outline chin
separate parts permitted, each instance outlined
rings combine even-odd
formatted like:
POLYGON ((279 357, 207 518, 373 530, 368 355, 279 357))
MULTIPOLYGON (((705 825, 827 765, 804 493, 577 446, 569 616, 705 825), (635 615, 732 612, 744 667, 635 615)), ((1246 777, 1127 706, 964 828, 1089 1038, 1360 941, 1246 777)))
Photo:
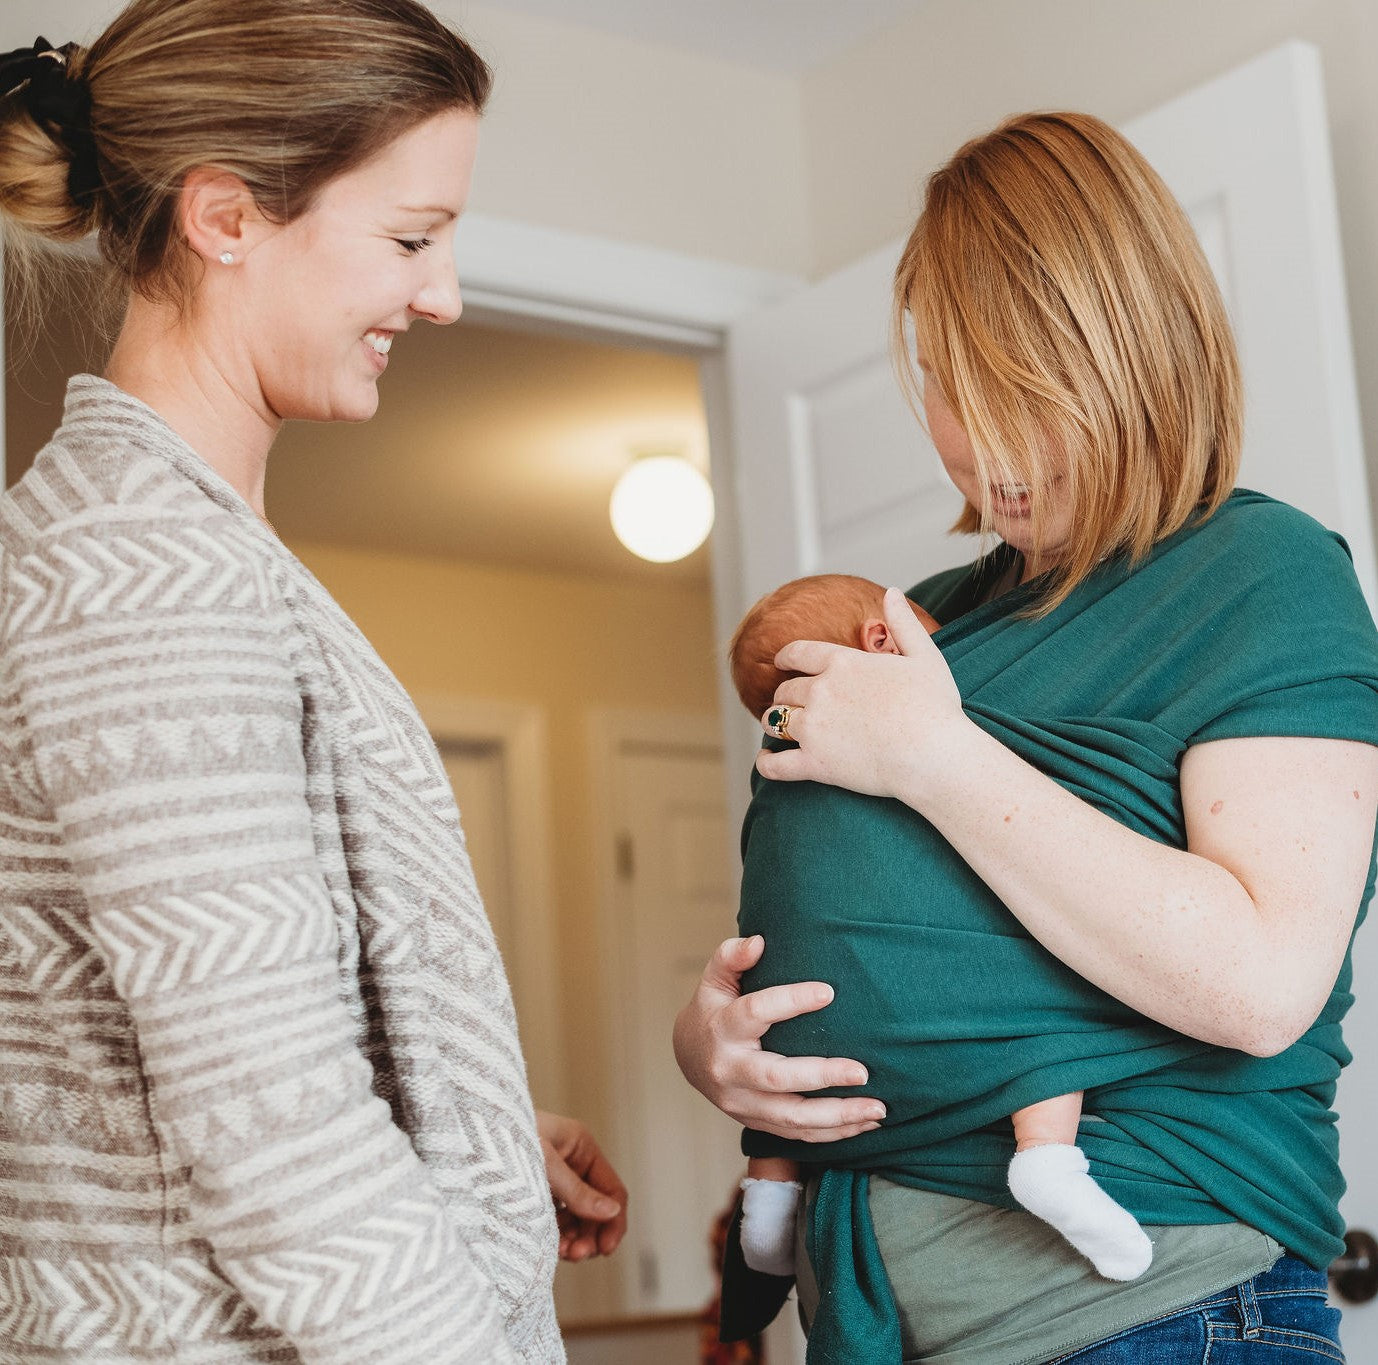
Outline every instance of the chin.
POLYGON ((325 407, 325 411, 310 414, 308 420, 358 423, 370 420, 377 412, 380 400, 376 386, 370 386, 367 390, 337 397, 325 407))
POLYGON ((335 414, 333 420, 356 423, 367 421, 375 416, 379 407, 379 398, 376 390, 370 400, 361 400, 346 410, 335 414))
POLYGON ((370 420, 379 408, 379 394, 376 384, 343 393, 323 394, 311 399, 299 397, 294 401, 269 399, 270 408, 280 421, 331 422, 347 422, 356 423, 370 420))

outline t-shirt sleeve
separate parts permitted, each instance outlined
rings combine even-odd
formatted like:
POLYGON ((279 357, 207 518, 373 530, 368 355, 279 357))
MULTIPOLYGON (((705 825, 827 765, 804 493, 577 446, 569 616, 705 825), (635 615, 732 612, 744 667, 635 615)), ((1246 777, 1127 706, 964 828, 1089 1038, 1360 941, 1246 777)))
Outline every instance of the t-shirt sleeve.
POLYGON ((1289 506, 1266 502, 1244 523, 1248 535, 1217 561, 1206 590, 1212 595, 1201 613, 1201 676, 1211 684, 1199 693, 1210 698, 1208 709, 1193 718, 1186 742, 1190 745, 1228 738, 1290 736, 1355 740, 1378 744, 1378 633, 1343 539, 1289 506))

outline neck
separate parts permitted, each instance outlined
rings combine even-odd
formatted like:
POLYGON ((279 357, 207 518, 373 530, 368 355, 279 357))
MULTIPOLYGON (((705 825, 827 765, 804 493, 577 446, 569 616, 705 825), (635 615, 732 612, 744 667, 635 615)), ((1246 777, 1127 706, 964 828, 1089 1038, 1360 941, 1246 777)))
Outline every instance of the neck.
POLYGON ((184 315, 168 305, 151 302, 135 295, 105 370, 106 378, 154 410, 211 467, 237 491, 256 514, 265 520, 264 491, 268 453, 282 423, 268 408, 257 385, 244 383, 213 343, 208 344, 190 308, 184 315))

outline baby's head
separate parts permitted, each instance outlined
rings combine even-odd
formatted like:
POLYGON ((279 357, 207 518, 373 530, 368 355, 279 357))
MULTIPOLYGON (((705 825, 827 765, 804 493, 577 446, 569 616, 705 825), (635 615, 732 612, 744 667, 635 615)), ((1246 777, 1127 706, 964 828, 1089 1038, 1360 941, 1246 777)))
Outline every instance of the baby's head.
MULTIPOLYGON (((799 639, 820 640, 873 652, 900 652, 884 619, 884 587, 861 577, 839 574, 823 574, 792 580, 758 601, 747 613, 735 633, 728 650, 732 680, 745 707, 759 717, 772 703, 776 689, 785 679, 798 675, 776 668, 774 657, 786 644, 799 639)), ((925 610, 910 602, 917 619, 931 634, 939 625, 925 610)))

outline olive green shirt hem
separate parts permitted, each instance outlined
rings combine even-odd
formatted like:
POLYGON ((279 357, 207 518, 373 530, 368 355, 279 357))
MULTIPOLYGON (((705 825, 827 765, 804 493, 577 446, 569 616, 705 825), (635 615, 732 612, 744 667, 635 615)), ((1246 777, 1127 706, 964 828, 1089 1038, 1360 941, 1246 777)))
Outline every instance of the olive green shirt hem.
MULTIPOLYGON (((1026 1213, 909 1187, 871 1176, 869 1199, 879 1248, 898 1306, 906 1365, 1036 1365, 1182 1309, 1269 1269, 1285 1251, 1275 1240, 1242 1223, 1146 1226, 1154 1247, 1154 1265, 1136 1281, 1120 1282, 1103 1279, 1048 1225, 1026 1213)), ((820 1295, 803 1247, 802 1230, 797 1238, 799 1308, 807 1327, 820 1295)))

